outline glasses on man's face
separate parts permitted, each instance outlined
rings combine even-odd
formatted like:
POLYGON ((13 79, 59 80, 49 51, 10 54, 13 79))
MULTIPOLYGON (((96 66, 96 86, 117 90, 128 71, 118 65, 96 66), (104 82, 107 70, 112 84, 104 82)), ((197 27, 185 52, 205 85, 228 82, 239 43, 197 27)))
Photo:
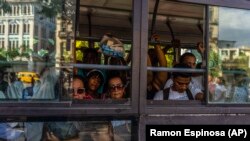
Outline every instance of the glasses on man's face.
POLYGON ((123 85, 122 84, 119 84, 115 85, 109 86, 109 89, 110 91, 121 90, 123 89, 123 85))
POLYGON ((85 93, 85 88, 79 88, 77 89, 69 89, 69 92, 72 93, 82 94, 85 93))

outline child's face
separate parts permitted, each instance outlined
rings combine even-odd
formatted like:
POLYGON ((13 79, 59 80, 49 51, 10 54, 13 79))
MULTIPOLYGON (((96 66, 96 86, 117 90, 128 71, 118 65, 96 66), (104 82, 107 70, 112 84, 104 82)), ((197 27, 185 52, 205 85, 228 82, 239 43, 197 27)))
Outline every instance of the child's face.
POLYGON ((88 88, 92 91, 96 91, 99 87, 101 83, 101 79, 99 75, 94 75, 90 77, 88 83, 88 88))

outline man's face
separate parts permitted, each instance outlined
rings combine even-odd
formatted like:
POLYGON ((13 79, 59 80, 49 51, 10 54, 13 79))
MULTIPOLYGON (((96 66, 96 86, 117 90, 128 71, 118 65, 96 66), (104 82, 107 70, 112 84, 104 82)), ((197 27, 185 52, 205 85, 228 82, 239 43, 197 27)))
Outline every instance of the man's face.
POLYGON ((189 83, 190 83, 191 79, 190 77, 183 77, 179 76, 175 78, 173 78, 173 89, 178 92, 181 93, 185 92, 188 87, 189 83))
POLYGON ((196 58, 195 58, 191 56, 187 56, 184 58, 184 62, 183 63, 189 66, 194 69, 195 67, 196 69, 196 58))
POLYGON ((125 90, 125 89, 121 80, 119 77, 115 77, 109 80, 109 92, 112 99, 119 99, 123 98, 125 90))

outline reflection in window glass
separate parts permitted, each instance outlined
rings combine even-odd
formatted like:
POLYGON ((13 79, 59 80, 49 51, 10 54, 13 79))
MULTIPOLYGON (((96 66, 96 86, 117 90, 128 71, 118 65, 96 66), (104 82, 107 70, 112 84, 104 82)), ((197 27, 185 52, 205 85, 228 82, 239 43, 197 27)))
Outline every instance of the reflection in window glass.
POLYGON ((68 140, 91 141, 91 140, 102 141, 131 141, 131 120, 113 120, 111 121, 59 121, 55 122, 50 121, 42 122, 4 122, 0 123, 0 140, 13 140, 24 141, 29 140, 27 141, 52 140, 61 140, 59 141, 68 140))
POLYGON ((84 88, 85 92, 80 95, 74 89, 73 99, 81 100, 88 99, 118 99, 125 99, 130 98, 131 77, 131 72, 130 65, 131 67, 132 44, 132 18, 132 0, 126 1, 108 1, 104 6, 102 2, 90 1, 81 1, 80 4, 78 22, 78 35, 75 47, 75 61, 77 65, 74 69, 74 76, 81 79, 83 81, 78 83, 80 89, 84 88), (118 96, 116 98, 112 97, 115 92, 118 96), (112 65, 107 68, 106 65, 112 65), (101 64, 103 67, 99 68, 101 64))
POLYGON ((72 52, 73 36, 73 22, 74 12, 70 13, 66 11, 74 6, 74 1, 69 2, 62 10, 63 4, 61 0, 54 0, 52 1, 7 1, 3 11, 6 14, 3 14, 5 20, 0 20, 2 24, 0 32, 4 35, 0 37, 1 41, 0 58, 0 96, 1 100, 21 100, 25 101, 38 100, 56 100, 61 97, 62 94, 67 95, 64 93, 64 84, 70 81, 67 79, 67 75, 71 73, 71 69, 61 69, 64 62, 72 62, 72 57, 67 53, 72 52), (60 23, 66 23, 65 30, 66 37, 60 35, 64 34, 61 31, 62 27, 60 23), (68 42, 67 46, 61 46, 63 42, 68 42))
POLYGON ((246 103, 249 101, 250 79, 249 80, 250 72, 250 68, 249 64, 250 60, 250 43, 249 39, 250 31, 250 25, 245 23, 249 23, 250 19, 249 18, 250 12, 246 10, 237 9, 221 7, 210 7, 210 19, 209 24, 210 28, 209 43, 209 47, 210 51, 209 56, 209 71, 208 82, 209 98, 209 102, 214 103, 246 103))

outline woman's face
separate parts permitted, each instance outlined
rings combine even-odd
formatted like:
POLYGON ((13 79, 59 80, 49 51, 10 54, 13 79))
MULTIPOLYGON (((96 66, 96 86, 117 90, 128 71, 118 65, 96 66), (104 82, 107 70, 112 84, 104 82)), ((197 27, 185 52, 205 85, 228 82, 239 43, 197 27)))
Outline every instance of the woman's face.
POLYGON ((120 99, 124 97, 124 95, 125 89, 121 80, 119 77, 115 77, 109 80, 109 92, 112 99, 120 99))
POLYGON ((81 97, 85 96, 85 91, 84 82, 83 84, 82 80, 78 79, 74 79, 73 82, 73 87, 72 85, 73 89, 72 92, 73 98, 76 98, 77 99, 81 97))

